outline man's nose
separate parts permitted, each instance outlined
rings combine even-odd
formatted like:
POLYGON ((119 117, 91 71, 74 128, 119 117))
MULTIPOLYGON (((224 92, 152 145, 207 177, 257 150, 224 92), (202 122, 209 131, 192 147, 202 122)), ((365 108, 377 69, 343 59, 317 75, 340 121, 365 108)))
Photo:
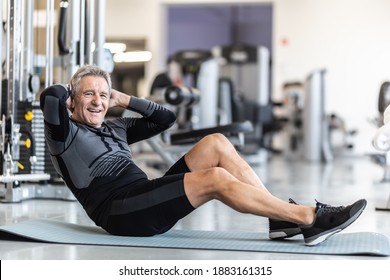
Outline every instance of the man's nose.
POLYGON ((96 105, 100 105, 101 103, 101 97, 99 95, 95 95, 93 99, 92 100, 92 104, 96 105))

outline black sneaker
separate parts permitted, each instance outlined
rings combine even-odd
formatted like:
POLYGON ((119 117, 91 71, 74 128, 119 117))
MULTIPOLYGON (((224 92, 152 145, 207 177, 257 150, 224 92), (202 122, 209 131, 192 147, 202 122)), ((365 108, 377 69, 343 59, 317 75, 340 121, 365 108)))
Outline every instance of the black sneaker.
POLYGON ((316 209, 316 217, 314 222, 310 225, 304 226, 305 225, 300 225, 301 230, 304 237, 305 245, 312 246, 316 245, 324 241, 334 234, 339 232, 347 227, 355 221, 360 215, 363 211, 366 206, 367 202, 365 199, 361 199, 351 205, 345 207, 343 206, 335 207, 317 202, 316 209))
MULTIPOLYGON (((269 238, 272 239, 280 239, 292 237, 296 235, 301 234, 301 230, 299 226, 297 224, 290 222, 272 219, 269 219, 269 238)), ((289 202, 289 203, 296 204, 298 204, 293 201, 290 197, 289 202)))

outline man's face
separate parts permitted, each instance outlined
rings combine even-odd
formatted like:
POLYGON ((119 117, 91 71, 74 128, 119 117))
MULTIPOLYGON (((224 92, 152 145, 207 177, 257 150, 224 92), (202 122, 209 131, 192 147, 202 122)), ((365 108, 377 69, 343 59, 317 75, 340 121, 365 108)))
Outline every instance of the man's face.
POLYGON ((94 127, 100 127, 103 122, 109 106, 110 94, 108 85, 105 79, 101 77, 91 76, 85 76, 80 82, 78 90, 75 97, 71 102, 72 114, 72 119, 84 124, 94 127))

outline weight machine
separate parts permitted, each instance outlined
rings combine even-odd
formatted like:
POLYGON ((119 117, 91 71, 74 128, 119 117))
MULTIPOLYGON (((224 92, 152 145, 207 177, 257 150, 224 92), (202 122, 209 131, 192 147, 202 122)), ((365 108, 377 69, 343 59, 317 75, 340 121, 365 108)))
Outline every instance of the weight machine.
POLYGON ((272 140, 274 133, 279 132, 284 125, 284 120, 280 119, 274 114, 274 110, 279 104, 272 101, 270 84, 271 74, 271 55, 269 50, 263 46, 256 46, 245 44, 235 44, 224 46, 217 46, 212 49, 213 57, 218 60, 219 96, 218 103, 224 114, 220 119, 221 122, 226 122, 248 120, 252 122, 253 126, 253 132, 245 135, 245 147, 242 151, 247 161, 254 165, 263 164, 267 164, 269 152, 277 152, 272 146, 272 140))
MULTIPOLYGON (((373 139, 373 146, 381 152, 377 153, 371 155, 371 160, 383 168, 383 177, 380 183, 388 184, 390 181, 390 151, 388 148, 388 144, 387 133, 385 133, 386 127, 384 122, 386 109, 390 106, 390 81, 386 81, 381 84, 378 100, 378 117, 373 121, 374 125, 378 127, 377 133, 373 139), (382 137, 379 136, 382 135, 382 137)), ((375 207, 376 210, 390 211, 390 195, 384 207, 375 207)))
POLYGON ((73 195, 62 180, 57 175, 51 163, 45 143, 43 117, 39 104, 37 96, 42 86, 47 87, 55 83, 67 83, 78 67, 85 64, 95 64, 109 71, 113 69, 112 56, 103 47, 105 40, 104 31, 105 21, 105 0, 81 0, 56 2, 56 7, 54 0, 0 0, 0 15, 6 15, 3 25, 5 31, 0 33, 0 44, 3 55, 3 69, 0 73, 2 84, 0 91, 1 100, 0 105, 1 118, 0 129, 0 202, 19 202, 27 199, 42 198, 68 200, 74 200, 73 195), (38 26, 36 19, 39 15, 44 15, 45 21, 44 28, 38 26), (57 42, 59 51, 55 52, 55 31, 58 31, 57 42), (59 14, 58 23, 55 27, 55 14, 59 14), (43 54, 39 52, 44 48, 43 54))

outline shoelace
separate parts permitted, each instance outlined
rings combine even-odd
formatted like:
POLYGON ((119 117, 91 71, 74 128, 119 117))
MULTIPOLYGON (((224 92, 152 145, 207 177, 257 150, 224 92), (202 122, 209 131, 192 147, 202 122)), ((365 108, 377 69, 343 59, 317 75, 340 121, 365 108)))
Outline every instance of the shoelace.
POLYGON ((344 209, 346 207, 342 206, 339 206, 337 207, 329 205, 322 203, 321 203, 316 200, 317 205, 316 206, 316 214, 318 210, 321 209, 324 211, 322 212, 328 213, 326 212, 331 213, 338 212, 344 209))
POLYGON ((289 203, 293 204, 297 204, 293 199, 289 198, 289 203))

